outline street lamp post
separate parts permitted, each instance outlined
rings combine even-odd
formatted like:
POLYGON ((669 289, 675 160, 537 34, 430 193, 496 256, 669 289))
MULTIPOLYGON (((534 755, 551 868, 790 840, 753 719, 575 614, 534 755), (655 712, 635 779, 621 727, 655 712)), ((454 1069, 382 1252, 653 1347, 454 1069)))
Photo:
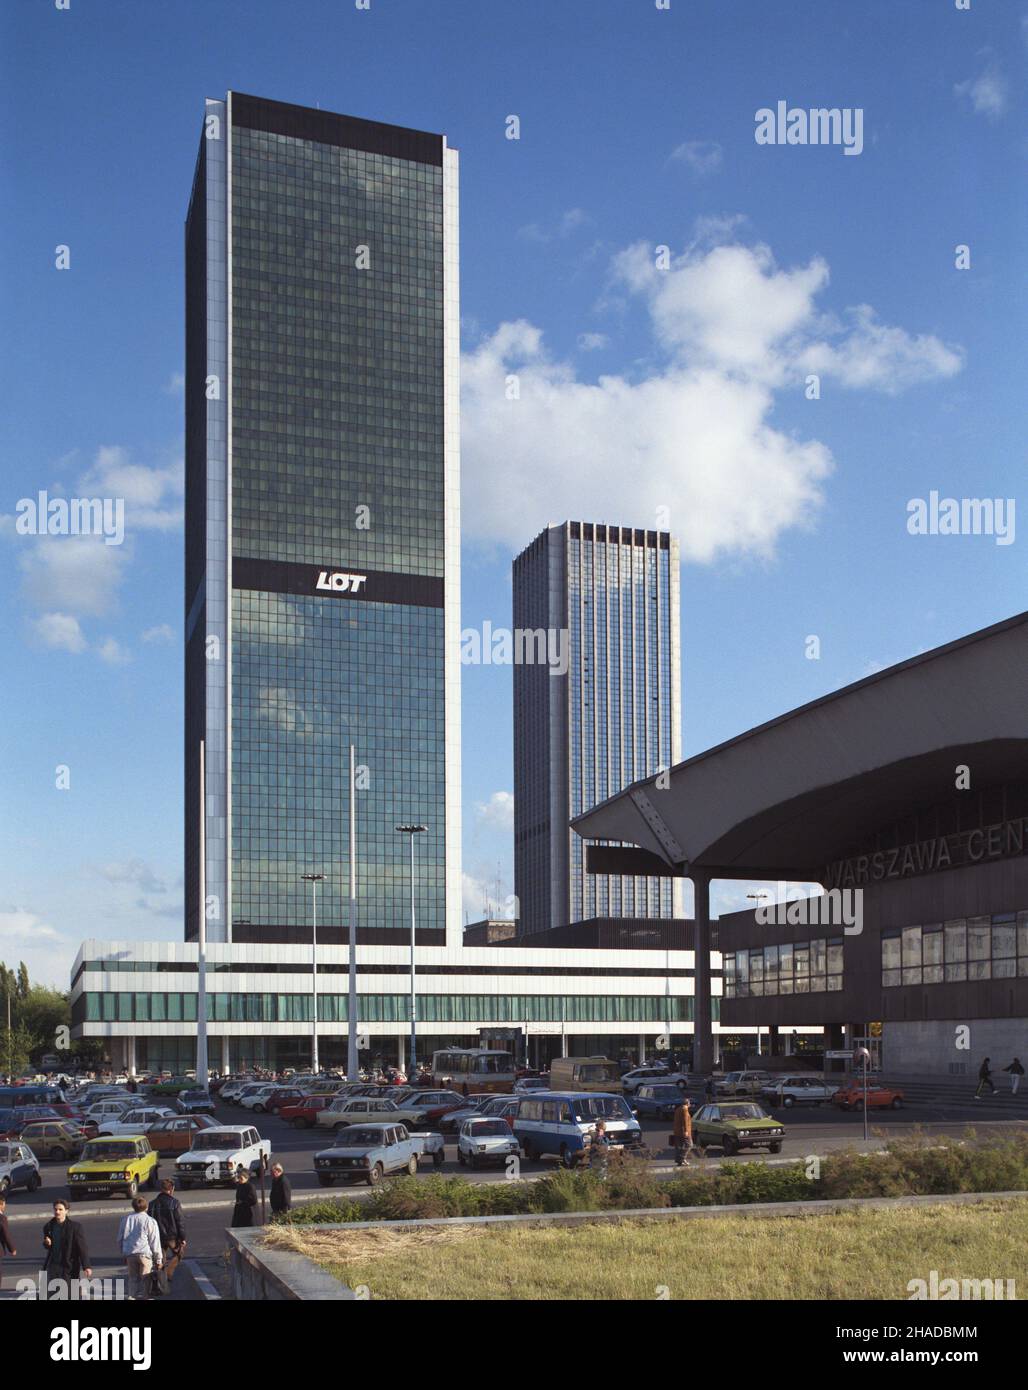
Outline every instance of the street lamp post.
POLYGON ((317 977, 317 884, 325 880, 325 875, 318 873, 301 874, 302 881, 311 882, 313 895, 312 926, 312 1003, 313 1007, 312 1028, 312 1074, 317 1075, 319 1071, 318 1032, 318 1018, 317 1014, 318 1000, 317 977))
POLYGON ((415 892, 414 847, 415 834, 427 831, 428 826, 412 823, 395 826, 397 833, 408 834, 410 842, 410 1025, 410 1052, 408 1062, 408 1078, 413 1080, 416 1060, 416 972, 415 949, 415 892))

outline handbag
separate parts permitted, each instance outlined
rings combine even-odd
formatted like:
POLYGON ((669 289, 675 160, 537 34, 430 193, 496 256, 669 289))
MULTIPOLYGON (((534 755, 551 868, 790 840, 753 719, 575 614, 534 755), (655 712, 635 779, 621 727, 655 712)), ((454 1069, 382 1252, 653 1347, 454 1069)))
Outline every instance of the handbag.
POLYGON ((152 1297, 159 1297, 168 1293, 168 1284, 166 1271, 163 1265, 159 1268, 153 1269, 150 1276, 150 1291, 152 1297))

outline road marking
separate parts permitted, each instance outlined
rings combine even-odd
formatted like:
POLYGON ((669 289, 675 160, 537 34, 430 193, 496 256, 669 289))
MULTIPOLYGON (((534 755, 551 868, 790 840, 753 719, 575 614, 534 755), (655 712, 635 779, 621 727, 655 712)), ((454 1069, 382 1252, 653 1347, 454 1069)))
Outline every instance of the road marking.
POLYGON ((182 1263, 190 1273, 206 1300, 221 1300, 221 1295, 206 1274, 201 1269, 196 1259, 185 1259, 182 1263))

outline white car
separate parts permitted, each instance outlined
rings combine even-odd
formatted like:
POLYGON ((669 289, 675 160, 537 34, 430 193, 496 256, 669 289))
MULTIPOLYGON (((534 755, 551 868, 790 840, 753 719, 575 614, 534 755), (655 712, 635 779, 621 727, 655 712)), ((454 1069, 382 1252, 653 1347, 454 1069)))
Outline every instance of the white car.
POLYGON ((36 1191, 42 1184, 38 1160, 28 1145, 15 1141, 10 1143, 0 1142, 0 1196, 6 1196, 9 1190, 21 1187, 30 1192, 36 1191))
POLYGON ((89 1106, 85 1112, 85 1117, 89 1120, 95 1121, 99 1127, 110 1121, 118 1120, 125 1111, 138 1106, 138 1098, 126 1096, 118 1099, 110 1097, 89 1106))
POLYGON ((254 1127, 243 1125, 231 1125, 200 1130, 194 1135, 192 1148, 175 1160, 175 1177, 177 1185, 186 1191, 195 1185, 211 1186, 221 1184, 233 1184, 237 1173, 243 1169, 252 1175, 258 1173, 262 1164, 270 1162, 271 1145, 269 1140, 262 1139, 254 1127))
POLYGON ((519 1144, 505 1119, 483 1117, 466 1119, 460 1128, 457 1144, 458 1162, 463 1166, 470 1165, 473 1169, 491 1163, 505 1163, 509 1156, 520 1154, 519 1144))
POLYGON ((520 1095, 526 1095, 536 1092, 547 1091, 551 1088, 548 1077, 523 1077, 516 1080, 513 1087, 513 1094, 520 1095))
POLYGON ((282 1088, 280 1083, 266 1084, 256 1088, 245 1088, 238 1098, 238 1104, 242 1107, 262 1114, 266 1109, 266 1099, 274 1091, 282 1088))
POLYGON ((672 1070, 663 1064, 654 1064, 633 1069, 625 1073, 621 1078, 623 1089, 626 1094, 632 1094, 640 1085, 655 1083, 669 1083, 676 1084, 684 1089, 689 1083, 688 1075, 678 1070, 672 1070))
POLYGON ((808 1076, 785 1076, 771 1082, 761 1088, 761 1098, 773 1106, 782 1106, 787 1108, 799 1104, 808 1104, 819 1105, 830 1101, 838 1089, 837 1085, 827 1083, 818 1077, 808 1076))
POLYGON ((174 1116, 177 1112, 169 1107, 154 1107, 136 1108, 124 1110, 120 1115, 108 1117, 99 1123, 98 1136, 112 1136, 143 1135, 156 1121, 174 1116))

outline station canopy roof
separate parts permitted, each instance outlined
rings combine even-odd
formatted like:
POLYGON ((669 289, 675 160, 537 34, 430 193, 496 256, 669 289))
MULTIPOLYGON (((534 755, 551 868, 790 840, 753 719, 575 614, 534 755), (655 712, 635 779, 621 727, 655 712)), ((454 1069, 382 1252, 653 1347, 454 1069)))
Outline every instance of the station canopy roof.
POLYGON ((819 881, 825 864, 843 856, 883 827, 949 799, 956 789, 956 768, 963 763, 970 769, 971 793, 1028 778, 1028 613, 1023 613, 877 673, 783 715, 625 789, 572 821, 572 828, 586 840, 621 842, 636 849, 589 847, 588 865, 595 872, 687 874, 693 868, 717 877, 819 881))

